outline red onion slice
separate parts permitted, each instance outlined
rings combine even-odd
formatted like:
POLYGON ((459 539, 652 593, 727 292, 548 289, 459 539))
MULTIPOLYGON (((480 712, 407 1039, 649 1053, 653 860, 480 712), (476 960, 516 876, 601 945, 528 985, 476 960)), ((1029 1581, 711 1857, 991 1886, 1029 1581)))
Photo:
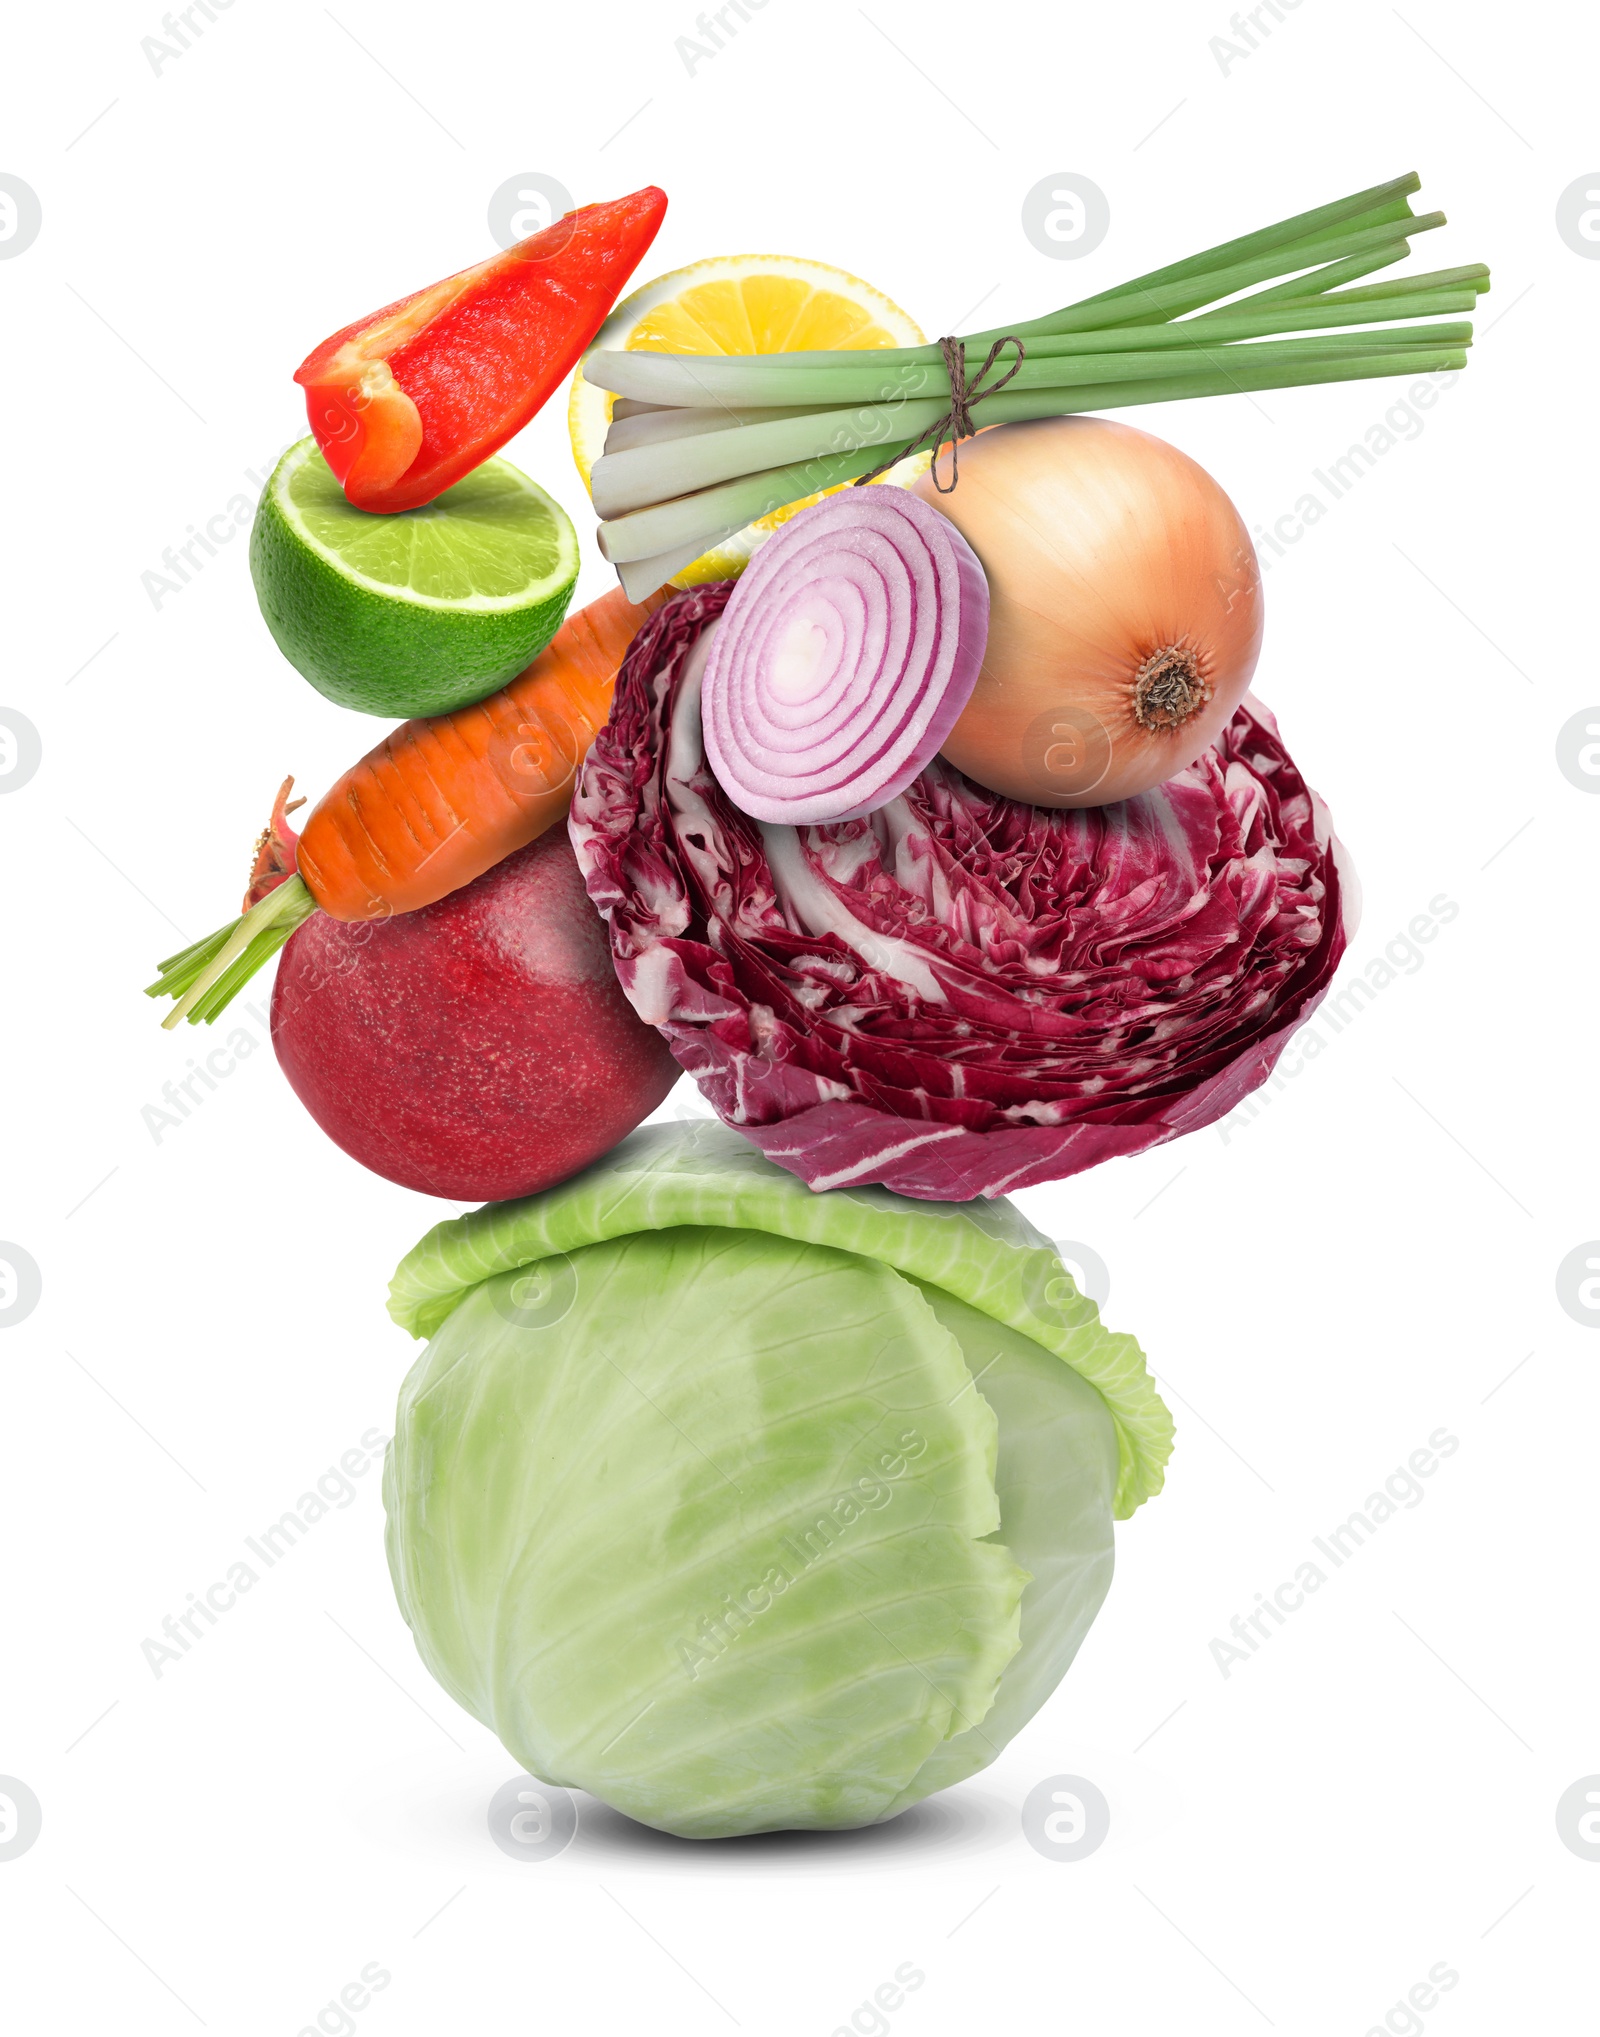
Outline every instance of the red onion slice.
POLYGON ((973 690, 985 648, 989 611, 988 585, 976 554, 951 522, 919 498, 889 487, 844 490, 797 514, 762 545, 731 595, 709 649, 702 692, 705 751, 714 774, 732 802, 754 820, 799 825, 853 820, 876 810, 901 793, 939 752, 973 690))

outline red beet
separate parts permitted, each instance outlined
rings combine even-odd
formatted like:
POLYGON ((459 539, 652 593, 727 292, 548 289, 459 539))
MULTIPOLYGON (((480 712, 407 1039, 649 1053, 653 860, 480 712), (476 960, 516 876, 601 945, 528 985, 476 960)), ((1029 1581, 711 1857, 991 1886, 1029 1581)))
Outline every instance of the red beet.
POLYGON ((271 1034, 278 1059, 293 1089, 327 1135, 363 1165, 404 1186, 448 1198, 488 1202, 528 1194, 562 1180, 606 1152, 664 1099, 680 1072, 659 1034, 637 1018, 615 982, 603 925, 586 895, 565 828, 558 827, 437 904, 382 922, 343 924, 318 913, 297 931, 281 955, 271 1006, 271 1034))

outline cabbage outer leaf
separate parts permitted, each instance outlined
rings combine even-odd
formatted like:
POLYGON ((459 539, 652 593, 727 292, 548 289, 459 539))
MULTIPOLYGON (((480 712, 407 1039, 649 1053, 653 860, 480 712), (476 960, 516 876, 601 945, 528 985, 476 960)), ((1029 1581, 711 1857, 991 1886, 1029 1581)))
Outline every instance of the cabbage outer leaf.
POLYGON ((1004 1544, 1030 1578, 1022 1598, 1020 1651, 1005 1668, 993 1705, 980 1721, 955 1732, 930 1754, 895 1809, 965 1778, 991 1761, 1043 1704, 1064 1677, 1110 1588, 1113 1566, 1112 1507, 1117 1475, 1116 1435, 1104 1403, 1091 1386, 1040 1346, 936 1288, 921 1289, 937 1318, 960 1342, 975 1388, 996 1412, 999 1436, 995 1482, 1004 1544))
POLYGON ((768 1160, 737 1133, 718 1123, 643 1127, 583 1174, 533 1198, 483 1208, 435 1227, 403 1260, 391 1284, 389 1313, 414 1336, 431 1337, 479 1283, 602 1241, 682 1226, 712 1226, 825 1245, 876 1261, 953 1298, 1055 1354, 1101 1394, 1115 1426, 1118 1460, 1114 1515, 1124 1519, 1161 1488, 1174 1430, 1134 1337, 1104 1329, 1094 1303, 1080 1294, 1053 1247, 1009 1202, 935 1203, 876 1187, 816 1192, 768 1160))

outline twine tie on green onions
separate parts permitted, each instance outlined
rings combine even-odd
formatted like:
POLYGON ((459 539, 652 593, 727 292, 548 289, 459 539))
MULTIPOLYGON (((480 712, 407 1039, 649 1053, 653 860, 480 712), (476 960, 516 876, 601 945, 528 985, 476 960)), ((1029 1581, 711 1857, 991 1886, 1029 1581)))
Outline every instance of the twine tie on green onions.
POLYGON ((1026 354, 1023 342, 1012 334, 995 339, 977 372, 969 379, 966 372, 965 342, 949 335, 938 340, 950 383, 950 408, 946 414, 851 485, 860 486, 873 482, 908 455, 929 442, 935 447, 931 475, 938 492, 953 493, 958 480, 958 448, 960 439, 974 435, 978 428, 970 413, 975 404, 999 392, 1019 372, 1026 354), (1013 364, 994 382, 984 387, 985 379, 996 366, 1002 350, 1008 346, 1016 349, 1013 364), (937 463, 939 451, 948 439, 952 455, 951 482, 947 488, 940 480, 937 463))

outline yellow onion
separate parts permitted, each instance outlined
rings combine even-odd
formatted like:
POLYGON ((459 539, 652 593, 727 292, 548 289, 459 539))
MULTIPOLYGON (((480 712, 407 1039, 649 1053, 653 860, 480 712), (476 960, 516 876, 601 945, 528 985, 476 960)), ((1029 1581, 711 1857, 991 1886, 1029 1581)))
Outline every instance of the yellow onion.
POLYGON ((1071 416, 992 427, 960 446, 958 485, 942 495, 925 474, 914 491, 954 522, 981 562, 990 588, 990 618, 985 654, 973 692, 943 747, 943 756, 979 784, 1015 799, 1049 807, 1099 806, 1146 791, 1182 770, 1208 747, 1230 720, 1247 689, 1261 649, 1263 613, 1259 568, 1247 529, 1225 492, 1196 462, 1153 435, 1097 416, 1071 416))

